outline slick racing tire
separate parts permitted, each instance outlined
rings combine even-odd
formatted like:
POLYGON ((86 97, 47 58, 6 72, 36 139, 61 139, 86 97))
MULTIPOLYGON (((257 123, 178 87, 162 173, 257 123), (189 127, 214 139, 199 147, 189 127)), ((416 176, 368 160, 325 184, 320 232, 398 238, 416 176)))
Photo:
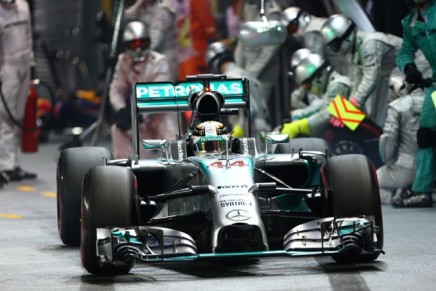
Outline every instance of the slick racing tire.
POLYGON ((100 147, 79 147, 66 149, 61 152, 57 167, 57 219, 59 236, 64 244, 70 246, 80 246, 80 221, 82 186, 82 180, 87 171, 91 168, 105 163, 104 159, 111 160, 111 154, 108 149, 100 147))
POLYGON ((114 263, 108 263, 102 264, 98 261, 96 248, 97 242, 96 229, 108 227, 129 227, 137 224, 136 213, 137 208, 136 197, 136 183, 134 174, 127 168, 116 166, 99 166, 91 169, 86 175, 84 179, 84 190, 82 198, 81 244, 81 258, 83 266, 89 273, 101 275, 109 275, 125 274, 129 272, 134 264, 133 258, 129 258, 124 261, 118 261, 114 263))
POLYGON ((275 153, 283 153, 287 154, 292 153, 298 153, 300 149, 307 151, 318 151, 327 153, 326 157, 330 157, 331 153, 330 148, 328 144, 325 140, 321 138, 302 137, 298 138, 291 139, 289 143, 283 144, 277 144, 275 151, 275 153))
MULTIPOLYGON (((328 199, 328 216, 341 217, 360 217, 365 216, 368 220, 372 221, 377 230, 377 242, 374 247, 381 250, 383 247, 383 225, 379 191, 376 173, 373 163, 364 155, 351 154, 351 155, 334 156, 328 159, 326 165, 322 170, 323 176, 323 181, 328 184, 323 186, 329 190, 328 199)), ((374 261, 379 256, 379 252, 349 253, 345 252, 344 254, 339 253, 332 256, 335 261, 342 263, 357 263, 374 261)))
POLYGON ((347 128, 342 128, 329 126, 322 137, 328 142, 332 151, 333 155, 356 154, 362 154, 368 157, 374 164, 378 168, 383 165, 379 152, 379 140, 382 130, 374 123, 367 119, 365 119, 356 130, 352 131, 347 128))

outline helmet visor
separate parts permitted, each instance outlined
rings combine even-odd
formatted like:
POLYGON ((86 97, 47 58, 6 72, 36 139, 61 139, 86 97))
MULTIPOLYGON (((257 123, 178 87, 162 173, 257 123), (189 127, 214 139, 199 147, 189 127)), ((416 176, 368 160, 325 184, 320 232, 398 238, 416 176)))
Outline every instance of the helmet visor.
POLYGON ((328 46, 331 50, 332 51, 336 53, 338 53, 341 47, 342 41, 340 38, 335 38, 335 39, 331 41, 328 45, 328 46))
POLYGON ((137 50, 138 48, 142 50, 148 49, 150 46, 150 40, 148 39, 138 39, 130 41, 129 41, 125 43, 125 47, 130 50, 137 50))
POLYGON ((340 51, 342 44, 351 34, 355 29, 356 27, 357 26, 353 23, 352 23, 345 32, 342 36, 335 38, 332 40, 327 44, 330 49, 334 52, 337 53, 340 51))
POLYGON ((204 137, 194 138, 194 149, 197 155, 222 154, 225 153, 227 147, 228 141, 228 137, 226 136, 217 136, 215 137, 204 137))

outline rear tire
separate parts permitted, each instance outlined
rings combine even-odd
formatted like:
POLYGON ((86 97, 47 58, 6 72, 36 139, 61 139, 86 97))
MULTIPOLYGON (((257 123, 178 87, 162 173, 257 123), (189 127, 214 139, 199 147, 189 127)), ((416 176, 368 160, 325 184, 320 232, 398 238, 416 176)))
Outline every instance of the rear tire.
POLYGON ((127 168, 115 166, 99 166, 91 169, 86 175, 84 179, 84 190, 82 198, 81 244, 81 257, 83 266, 89 273, 101 275, 108 274, 113 275, 129 273, 134 264, 133 258, 130 262, 118 262, 115 264, 107 264, 101 265, 97 257, 96 244, 97 239, 96 234, 96 228, 113 227, 129 227, 135 225, 136 209, 136 198, 135 177, 131 170, 127 168))
POLYGON ((61 152, 57 167, 57 218, 59 235, 63 243, 70 246, 80 246, 80 216, 82 187, 82 180, 87 171, 91 168, 98 165, 104 165, 105 159, 110 160, 112 155, 108 149, 100 147, 81 147, 65 149, 61 152))
POLYGON ((378 168, 383 165, 379 152, 379 140, 382 130, 375 123, 365 118, 360 125, 355 131, 351 131, 345 128, 340 128, 331 126, 324 132, 323 138, 327 140, 334 155, 357 154, 362 154, 368 157, 374 164, 378 168))
MULTIPOLYGON (((328 158, 324 171, 328 185, 323 185, 332 192, 331 193, 328 204, 329 205, 328 216, 341 217, 353 217, 364 216, 371 221, 378 227, 378 231, 376 248, 383 249, 383 225, 379 191, 376 173, 373 163, 364 155, 343 155, 328 158)), ((380 254, 377 253, 365 255, 359 254, 351 254, 343 255, 339 254, 332 256, 335 261, 342 263, 353 263, 370 262, 376 260, 380 254)))

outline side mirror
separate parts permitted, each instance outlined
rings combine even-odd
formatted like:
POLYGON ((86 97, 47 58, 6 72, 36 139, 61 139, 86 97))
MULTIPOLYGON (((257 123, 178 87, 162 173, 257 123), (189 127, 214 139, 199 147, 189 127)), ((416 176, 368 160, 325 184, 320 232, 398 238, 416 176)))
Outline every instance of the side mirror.
POLYGON ((289 143, 290 139, 288 134, 270 134, 265 137, 265 143, 268 144, 274 144, 285 143, 289 143))
POLYGON ((168 163, 169 163, 169 142, 165 139, 143 139, 142 142, 143 148, 147 150, 158 149, 163 149, 164 153, 165 151, 165 156, 168 163))
POLYGON ((152 140, 148 139, 144 139, 142 142, 144 150, 145 149, 163 149, 165 150, 168 146, 168 141, 164 139, 154 139, 152 140))
POLYGON ((290 139, 288 134, 267 134, 265 138, 265 154, 268 154, 268 149, 269 145, 274 145, 284 143, 289 143, 290 139))
POLYGON ((280 21, 272 20, 267 22, 263 21, 252 21, 246 22, 242 24, 239 32, 238 39, 243 44, 250 47, 261 46, 279 45, 283 43, 286 39, 287 33, 286 29, 280 21))

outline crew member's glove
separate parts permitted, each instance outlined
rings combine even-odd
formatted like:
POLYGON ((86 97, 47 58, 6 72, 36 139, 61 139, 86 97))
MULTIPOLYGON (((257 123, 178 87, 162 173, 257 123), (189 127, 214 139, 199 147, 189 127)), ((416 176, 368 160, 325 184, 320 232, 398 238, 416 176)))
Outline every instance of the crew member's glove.
POLYGON ((281 130, 281 134, 288 134, 291 139, 300 134, 306 135, 310 135, 311 131, 307 118, 303 118, 303 119, 288 123, 283 124, 283 126, 281 130))
POLYGON ((359 103, 356 97, 350 97, 349 99, 350 103, 359 108, 361 107, 359 104, 359 103))
POLYGON ((122 131, 126 131, 130 129, 131 129, 131 119, 130 112, 128 108, 124 107, 116 112, 115 117, 115 123, 118 128, 122 131))
POLYGON ((344 126, 343 122, 339 119, 335 117, 332 116, 329 122, 331 122, 329 123, 333 125, 332 126, 336 127, 343 128, 344 126))
POLYGON ((424 80, 421 72, 419 71, 414 63, 409 63, 411 64, 407 64, 404 68, 404 72, 406 76, 406 82, 413 84, 422 84, 424 80))
POLYGON ((242 138, 244 136, 244 132, 243 128, 239 125, 235 125, 233 128, 233 130, 231 134, 232 137, 237 138, 242 138))

